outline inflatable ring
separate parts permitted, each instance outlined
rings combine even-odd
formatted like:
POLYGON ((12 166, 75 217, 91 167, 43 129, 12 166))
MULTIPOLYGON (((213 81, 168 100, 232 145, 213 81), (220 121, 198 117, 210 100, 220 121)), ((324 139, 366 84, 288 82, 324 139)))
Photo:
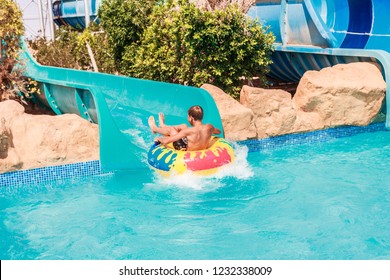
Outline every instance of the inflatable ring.
POLYGON ((151 166, 156 169, 159 173, 164 175, 179 174, 189 171, 202 175, 207 175, 215 173, 220 167, 228 164, 234 161, 234 151, 232 145, 223 138, 212 137, 211 141, 211 145, 208 149, 195 151, 183 151, 175 150, 171 144, 166 146, 159 144, 154 144, 150 149, 148 153, 148 161, 151 166))

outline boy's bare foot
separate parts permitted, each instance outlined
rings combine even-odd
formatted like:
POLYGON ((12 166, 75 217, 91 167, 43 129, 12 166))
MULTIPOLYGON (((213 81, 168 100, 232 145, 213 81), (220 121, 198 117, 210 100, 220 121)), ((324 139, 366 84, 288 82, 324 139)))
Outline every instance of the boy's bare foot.
POLYGON ((162 127, 166 126, 165 123, 165 118, 163 113, 159 113, 158 115, 159 121, 159 126, 162 127))
POLYGON ((151 130, 154 134, 157 132, 157 128, 154 117, 152 116, 150 116, 148 120, 148 124, 151 130))

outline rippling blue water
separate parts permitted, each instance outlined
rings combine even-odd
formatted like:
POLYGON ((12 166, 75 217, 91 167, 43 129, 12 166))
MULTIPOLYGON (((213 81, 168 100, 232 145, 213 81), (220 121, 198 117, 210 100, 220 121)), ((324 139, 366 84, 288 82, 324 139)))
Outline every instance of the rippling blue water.
POLYGON ((211 178, 200 178, 187 175, 179 178, 165 179, 157 177, 148 169, 126 173, 79 179, 38 186, 0 189, 0 259, 232 259, 390 259, 390 174, 389 169, 390 147, 390 132, 374 132, 319 143, 303 144, 271 150, 248 153, 246 147, 238 147, 239 159, 234 166, 211 178))

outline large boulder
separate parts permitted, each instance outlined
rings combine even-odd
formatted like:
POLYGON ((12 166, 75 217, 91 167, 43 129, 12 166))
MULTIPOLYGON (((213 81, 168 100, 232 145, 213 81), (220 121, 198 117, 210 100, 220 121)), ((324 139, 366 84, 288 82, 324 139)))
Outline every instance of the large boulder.
POLYGON ((251 109, 247 108, 242 105, 219 88, 210 84, 205 84, 201 87, 208 91, 211 95, 216 103, 218 109, 221 116, 222 121, 225 133, 225 138, 229 139, 233 141, 238 141, 256 138, 256 129, 254 123, 254 115, 251 109))
POLYGON ((307 71, 301 79, 293 99, 293 103, 294 107, 297 111, 297 121, 295 127, 297 131, 313 130, 342 125, 358 125, 362 126, 370 124, 377 116, 381 109, 385 95, 386 88, 386 84, 377 65, 372 63, 360 63, 340 64, 317 71, 307 71))
POLYGON ((0 172, 5 172, 20 169, 25 169, 86 161, 99 159, 99 145, 98 126, 87 121, 76 115, 70 114, 66 114, 57 116, 37 115, 32 115, 24 113, 24 108, 18 103, 14 101, 5 101, 0 103, 0 172))
POLYGON ((255 125, 257 129, 258 138, 263 138, 295 132, 293 130, 296 117, 296 112, 293 107, 291 94, 286 91, 278 89, 266 89, 247 86, 244 85, 240 93, 240 103, 249 108, 254 112, 255 118, 255 125))

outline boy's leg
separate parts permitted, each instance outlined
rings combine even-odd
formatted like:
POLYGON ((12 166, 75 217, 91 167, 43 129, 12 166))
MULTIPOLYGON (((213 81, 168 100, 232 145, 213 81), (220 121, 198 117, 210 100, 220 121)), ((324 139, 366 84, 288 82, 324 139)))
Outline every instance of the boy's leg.
POLYGON ((165 117, 163 113, 159 113, 158 116, 159 121, 159 125, 160 127, 164 127, 166 126, 165 121, 165 117))
POLYGON ((172 126, 168 126, 164 124, 164 126, 162 127, 158 127, 155 122, 155 120, 153 116, 150 116, 148 120, 148 122, 149 126, 153 133, 158 133, 165 136, 170 136, 178 133, 178 131, 172 126))

